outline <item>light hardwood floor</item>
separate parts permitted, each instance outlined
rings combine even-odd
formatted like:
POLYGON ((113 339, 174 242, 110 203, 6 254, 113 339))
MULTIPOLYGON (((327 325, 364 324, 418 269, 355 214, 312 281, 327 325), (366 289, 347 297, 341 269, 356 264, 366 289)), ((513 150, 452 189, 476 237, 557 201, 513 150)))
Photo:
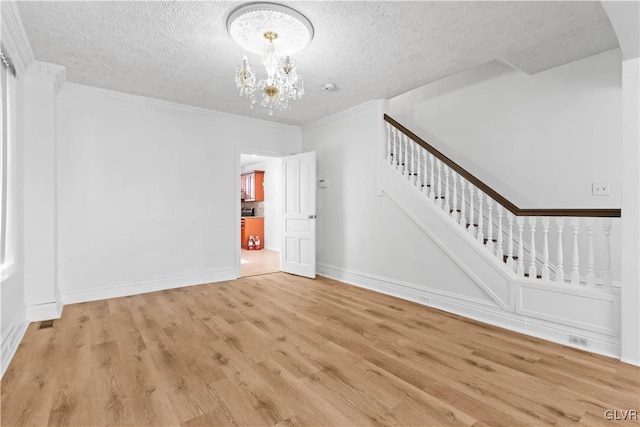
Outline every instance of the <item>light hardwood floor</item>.
POLYGON ((529 337, 415 304, 323 278, 311 280, 280 273, 122 298, 65 306, 63 315, 51 328, 41 329, 32 323, 2 382, 2 426, 27 425, 180 425, 314 425, 318 426, 417 425, 425 426, 618 425, 605 420, 605 410, 639 409, 639 369, 610 359, 529 337))
POLYGON ((266 249, 256 250, 251 250, 241 249, 241 257, 242 261, 241 266, 241 277, 245 277, 271 273, 278 272, 280 271, 279 252, 266 249))

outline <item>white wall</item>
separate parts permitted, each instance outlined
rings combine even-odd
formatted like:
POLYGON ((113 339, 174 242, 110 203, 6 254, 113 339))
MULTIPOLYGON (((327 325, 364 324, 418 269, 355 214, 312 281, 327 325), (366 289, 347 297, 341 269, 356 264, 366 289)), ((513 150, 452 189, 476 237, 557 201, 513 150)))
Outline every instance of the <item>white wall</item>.
POLYGON ((109 296, 115 293, 135 293, 158 284, 169 287, 235 277, 237 265, 236 235, 239 231, 238 179, 236 165, 236 146, 253 147, 283 154, 300 151, 301 137, 299 128, 201 110, 75 85, 66 84, 59 96, 58 151, 59 173, 59 282, 64 302, 109 296))
POLYGON ((283 218, 282 213, 283 208, 282 203, 282 183, 281 179, 282 163, 280 158, 271 158, 243 168, 242 173, 249 172, 256 170, 261 170, 265 171, 264 181, 265 199, 262 203, 264 208, 265 235, 263 244, 265 248, 279 252, 281 247, 283 218))
POLYGON ((1 28, 2 32, 1 36, 3 46, 14 62, 18 78, 15 82, 15 117, 14 126, 8 129, 12 136, 13 173, 9 171, 15 180, 9 183, 13 191, 13 200, 14 228, 13 241, 12 264, 8 269, 4 269, 0 275, 0 340, 1 360, 0 377, 3 375, 27 327, 27 323, 24 284, 24 189, 23 184, 24 162, 24 76, 26 69, 33 60, 33 55, 24 31, 18 10, 15 2, 1 2, 0 6, 1 28))
POLYGON ((622 165, 623 183, 622 206, 623 211, 622 224, 624 234, 622 242, 623 277, 622 298, 622 360, 640 366, 640 313, 638 309, 640 303, 640 128, 640 2, 603 2, 603 6, 616 33, 623 56, 622 70, 623 134, 622 165))
POLYGON ((579 208, 620 207, 621 196, 621 53, 616 49, 529 76, 500 62, 493 62, 449 77, 390 99, 390 115, 461 165, 521 208, 579 208), (591 195, 591 183, 603 181, 611 183, 611 197, 595 197, 591 195))
MULTIPOLYGON (((389 114, 394 118, 521 208, 620 208, 622 187, 621 171, 622 141, 621 53, 616 49, 529 76, 501 62, 492 62, 449 77, 398 96, 389 100, 389 114), (611 196, 591 196, 593 182, 611 182, 611 196)), ((619 219, 614 219, 611 237, 612 278, 619 283, 621 275, 621 231, 619 219)), ((596 221, 596 275, 602 274, 604 262, 604 232, 600 221, 596 221)), ((564 239, 564 271, 571 272, 571 239, 570 226, 566 221, 564 239)), ((583 222, 580 228, 581 275, 586 276, 587 230, 583 222)), ((550 235, 551 260, 555 264, 556 235, 553 226, 550 235)))
POLYGON ((22 177, 23 169, 22 165, 23 155, 22 151, 23 131, 23 104, 24 94, 23 79, 18 79, 15 86, 15 126, 8 128, 11 133, 10 161, 14 169, 10 173, 12 178, 10 194, 13 193, 13 203, 8 206, 13 209, 14 227, 13 244, 10 250, 11 265, 7 270, 3 270, 0 280, 0 330, 1 366, 0 377, 3 375, 26 327, 26 306, 24 296, 23 232, 23 196, 22 177))
POLYGON ((62 309, 59 299, 57 282, 58 274, 58 259, 57 200, 56 196, 57 184, 57 143, 56 138, 57 116, 56 100, 59 87, 65 71, 64 67, 47 63, 33 62, 24 77, 24 160, 23 164, 24 206, 24 265, 25 299, 27 306, 27 318, 31 321, 50 319, 59 317, 62 309))
POLYGON ((624 104, 623 149, 623 163, 622 168, 624 176, 622 205, 623 211, 623 235, 622 246, 623 250, 622 285, 622 360, 636 365, 640 365, 640 303, 640 99, 640 58, 623 61, 623 100, 624 104))
POLYGON ((329 188, 317 188, 317 262, 320 268, 324 266, 357 273, 387 278, 412 284, 419 288, 446 292, 485 302, 490 300, 472 280, 387 197, 379 197, 377 184, 378 148, 377 144, 382 118, 373 102, 322 120, 303 128, 303 151, 317 151, 317 178, 329 180, 329 188))

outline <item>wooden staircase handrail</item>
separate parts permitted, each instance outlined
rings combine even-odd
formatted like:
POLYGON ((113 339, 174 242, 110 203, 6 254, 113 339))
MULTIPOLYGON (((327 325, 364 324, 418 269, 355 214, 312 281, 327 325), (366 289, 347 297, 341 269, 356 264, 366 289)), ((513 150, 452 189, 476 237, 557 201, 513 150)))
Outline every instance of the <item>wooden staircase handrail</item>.
POLYGON ((389 123, 448 166, 462 176, 469 182, 489 196, 516 216, 542 216, 565 217, 621 217, 621 209, 521 209, 497 192, 460 166, 448 157, 391 117, 384 113, 384 120, 389 123))

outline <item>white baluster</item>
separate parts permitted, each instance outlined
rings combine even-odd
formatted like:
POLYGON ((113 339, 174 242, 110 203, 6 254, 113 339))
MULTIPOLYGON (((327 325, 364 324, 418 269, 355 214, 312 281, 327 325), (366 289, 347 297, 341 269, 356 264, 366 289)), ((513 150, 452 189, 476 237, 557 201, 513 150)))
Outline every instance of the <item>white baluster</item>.
POLYGON ((416 165, 415 158, 416 146, 415 142, 410 139, 408 139, 408 143, 410 147, 409 156, 409 172, 410 174, 409 179, 411 184, 415 185, 416 183, 416 165))
POLYGON ((493 230, 493 201, 488 194, 487 197, 488 218, 487 227, 487 241, 485 245, 490 252, 494 253, 493 230))
POLYGON ((605 218, 603 224, 605 240, 604 243, 604 257, 603 274, 604 288, 610 291, 612 282, 611 271, 611 260, 610 241, 612 222, 611 218, 605 218))
POLYGON ((438 158, 436 164, 438 177, 437 180, 438 180, 437 187, 437 197, 436 197, 439 208, 443 206, 442 185, 442 163, 438 158))
POLYGON ((451 215, 453 219, 457 222, 459 217, 458 206, 457 188, 458 184, 458 174, 454 171, 452 171, 453 186, 452 205, 452 210, 451 215))
POLYGON ((428 181, 428 157, 429 153, 425 150, 423 150, 424 154, 423 159, 424 170, 423 177, 423 185, 422 189, 423 193, 428 195, 429 190, 428 181))
POLYGON ((466 218, 465 193, 465 189, 466 181, 461 175, 460 180, 460 184, 461 202, 459 219, 459 223, 461 226, 466 227, 466 218))
POLYGON ((595 262, 594 243, 593 236, 594 226, 594 222, 592 218, 586 218, 586 226, 588 235, 587 270, 586 281, 586 285, 591 287, 595 286, 595 262))
POLYGON ((558 241, 557 250, 556 272, 555 277, 556 282, 564 282, 564 271, 563 240, 563 236, 564 218, 559 216, 556 220, 557 232, 558 236, 557 237, 558 241))
POLYGON ((416 186, 422 191, 423 182, 422 179, 421 158, 422 151, 423 151, 421 147, 416 144, 416 160, 415 158, 416 166, 416 186))
POLYGON ((517 222, 519 242, 518 240, 518 257, 517 261, 516 274, 521 277, 523 277, 525 268, 524 267, 524 253, 523 236, 523 232, 524 228, 525 218, 518 216, 516 222, 517 222))
POLYGON ((474 214, 475 216, 474 207, 474 187, 470 182, 469 184, 469 197, 470 201, 469 216, 469 222, 468 231, 471 235, 475 237, 476 228, 475 225, 475 221, 474 214))
POLYGON ((392 138, 391 133, 392 135, 390 123, 386 123, 387 135, 387 146, 386 159, 387 163, 391 164, 392 162, 392 141, 391 143, 392 138))
POLYGON ((393 163, 391 164, 397 169, 398 169, 398 165, 400 158, 400 150, 398 138, 398 131, 395 127, 392 130, 392 136, 393 140, 391 142, 393 145, 393 159, 391 159, 393 163))
POLYGON ((536 217, 531 216, 533 217, 529 217, 530 235, 530 262, 529 269, 528 273, 530 278, 535 279, 537 278, 536 261, 536 252, 535 237, 536 221, 536 217))
POLYGON ((400 172, 402 172, 401 158, 402 154, 402 140, 397 129, 394 128, 394 160, 396 169, 400 172))
POLYGON ((507 262, 506 260, 507 267, 511 270, 515 272, 515 262, 513 254, 514 246, 513 225, 514 217, 513 213, 509 212, 508 215, 508 245, 507 262))
POLYGON ((498 218, 497 237, 497 242, 496 255, 500 262, 503 262, 504 255, 503 242, 503 207, 496 201, 497 214, 498 218))
POLYGON ((573 249, 572 260, 571 283, 574 285, 578 285, 580 282, 579 263, 578 242, 579 222, 579 218, 571 218, 571 223, 573 235, 573 249))
POLYGON ((482 210, 483 202, 483 194, 480 189, 477 190, 478 200, 478 224, 476 237, 478 241, 482 244, 484 244, 483 219, 483 208, 482 210))
POLYGON ((431 200, 435 200, 435 178, 434 159, 434 155, 430 153, 429 152, 430 164, 430 169, 431 173, 430 180, 430 184, 429 197, 431 200))
POLYGON ((549 257, 548 235, 550 220, 549 222, 549 217, 542 217, 541 221, 543 229, 543 263, 541 275, 543 280, 550 281, 549 257))
POLYGON ((410 139, 410 144, 411 144, 413 148, 411 153, 413 156, 411 163, 413 172, 413 179, 414 185, 418 185, 417 179, 418 175, 419 163, 419 146, 415 141, 411 140, 410 139))
POLYGON ((421 171, 420 158, 421 160, 420 154, 422 150, 421 146, 414 142, 415 150, 415 155, 414 159, 415 165, 415 185, 421 189, 421 171))
POLYGON ((444 164, 443 167, 444 167, 445 177, 445 184, 444 209, 448 216, 449 215, 451 214, 450 209, 450 198, 451 198, 449 182, 450 168, 448 165, 444 164))
POLYGON ((404 162, 403 175, 408 178, 409 176, 409 138, 405 135, 403 135, 404 145, 404 162))

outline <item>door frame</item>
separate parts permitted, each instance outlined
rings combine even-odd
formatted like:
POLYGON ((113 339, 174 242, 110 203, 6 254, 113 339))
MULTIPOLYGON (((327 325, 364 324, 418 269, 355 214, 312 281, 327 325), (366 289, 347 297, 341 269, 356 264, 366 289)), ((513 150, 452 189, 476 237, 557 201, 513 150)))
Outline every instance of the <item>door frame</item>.
POLYGON ((235 203, 236 207, 235 222, 235 245, 236 251, 235 262, 236 278, 241 278, 241 243, 240 239, 241 227, 240 221, 237 220, 241 218, 240 186, 241 164, 241 154, 264 156, 278 158, 293 154, 271 150, 267 150, 247 146, 237 145, 236 144, 234 153, 235 161, 235 189, 236 199, 235 203))

